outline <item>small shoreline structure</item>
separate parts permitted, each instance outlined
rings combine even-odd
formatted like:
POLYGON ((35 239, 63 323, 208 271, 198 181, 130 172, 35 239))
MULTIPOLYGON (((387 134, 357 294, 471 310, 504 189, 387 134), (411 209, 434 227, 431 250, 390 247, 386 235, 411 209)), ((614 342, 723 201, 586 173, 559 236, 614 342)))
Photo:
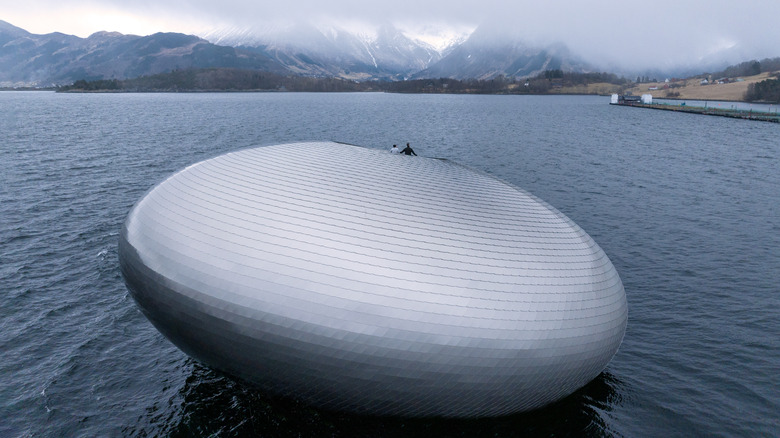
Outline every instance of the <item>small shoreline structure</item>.
POLYGON ((639 96, 623 95, 613 94, 609 105, 626 106, 641 108, 697 114, 735 118, 780 123, 780 113, 776 110, 773 112, 749 110, 733 108, 728 109, 708 107, 705 100, 705 107, 697 106, 689 106, 684 100, 681 104, 654 103, 652 95, 646 94, 639 96))

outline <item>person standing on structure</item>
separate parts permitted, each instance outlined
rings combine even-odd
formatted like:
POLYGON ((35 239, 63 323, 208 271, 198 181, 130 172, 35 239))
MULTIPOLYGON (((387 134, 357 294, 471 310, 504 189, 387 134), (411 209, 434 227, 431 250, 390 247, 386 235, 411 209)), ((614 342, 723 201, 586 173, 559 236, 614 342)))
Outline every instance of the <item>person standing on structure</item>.
POLYGON ((403 154, 408 155, 412 155, 417 156, 417 155, 410 146, 408 142, 406 146, 403 150, 399 151, 403 154))

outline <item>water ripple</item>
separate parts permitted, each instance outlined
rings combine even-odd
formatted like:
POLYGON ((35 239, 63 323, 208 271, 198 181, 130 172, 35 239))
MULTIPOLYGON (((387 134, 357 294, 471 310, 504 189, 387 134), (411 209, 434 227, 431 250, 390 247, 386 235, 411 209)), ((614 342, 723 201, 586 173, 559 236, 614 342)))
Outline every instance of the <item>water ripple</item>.
POLYGON ((780 370, 780 188, 776 126, 745 121, 612 108, 603 97, 579 97, 257 93, 239 94, 72 95, 18 92, 0 94, 0 286, 0 352, 0 436, 188 436, 192 435, 337 436, 526 436, 773 436, 779 431, 777 377, 780 370), (409 142, 420 155, 452 159, 523 187, 563 211, 589 233, 612 259, 626 287, 630 312, 626 339, 605 373, 569 398, 533 413, 498 418, 470 420, 368 418, 311 409, 292 400, 274 399, 250 386, 195 363, 163 338, 139 312, 122 283, 116 251, 118 232, 131 206, 152 186, 178 169, 224 152, 257 145, 322 138, 381 148, 409 142))

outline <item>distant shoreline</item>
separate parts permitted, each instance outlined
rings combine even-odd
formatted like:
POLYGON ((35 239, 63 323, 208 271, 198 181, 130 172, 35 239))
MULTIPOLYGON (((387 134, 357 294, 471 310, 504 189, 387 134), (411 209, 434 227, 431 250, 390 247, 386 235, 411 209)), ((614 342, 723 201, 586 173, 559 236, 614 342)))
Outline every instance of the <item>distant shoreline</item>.
POLYGON ((642 87, 634 87, 622 92, 616 87, 605 89, 589 91, 561 90, 551 90, 547 92, 525 92, 521 93, 504 90, 495 92, 471 91, 449 91, 445 90, 427 91, 422 90, 408 91, 399 91, 380 89, 323 91, 309 90, 259 89, 97 89, 93 90, 75 89, 61 89, 57 87, 46 87, 42 88, 28 87, 0 87, 0 92, 27 91, 45 91, 61 93, 104 94, 122 94, 145 93, 155 94, 162 93, 290 93, 376 93, 409 94, 476 95, 503 95, 526 96, 595 96, 608 97, 612 94, 636 95, 650 94, 656 99, 675 101, 730 102, 734 103, 753 104, 778 105, 775 101, 744 101, 744 94, 738 96, 734 95, 726 97, 707 97, 695 92, 689 92, 684 95, 670 97, 654 91, 668 91, 666 90, 641 90, 642 87))
MULTIPOLYGON (((169 93, 174 94, 237 93, 378 93, 428 95, 432 94, 451 95, 491 95, 524 96, 589 96, 608 97, 613 93, 588 93, 566 92, 531 93, 479 93, 437 92, 405 92, 378 90, 354 91, 289 91, 260 89, 256 90, 132 90, 58 90, 52 87, 42 88, 14 88, 7 87, 0 88, 0 92, 22 92, 26 91, 53 92, 67 94, 161 94, 169 93)), ((659 97, 656 99, 679 101, 726 102, 750 104, 762 104, 777 105, 773 102, 759 101, 750 102, 742 100, 669 97, 659 97)))

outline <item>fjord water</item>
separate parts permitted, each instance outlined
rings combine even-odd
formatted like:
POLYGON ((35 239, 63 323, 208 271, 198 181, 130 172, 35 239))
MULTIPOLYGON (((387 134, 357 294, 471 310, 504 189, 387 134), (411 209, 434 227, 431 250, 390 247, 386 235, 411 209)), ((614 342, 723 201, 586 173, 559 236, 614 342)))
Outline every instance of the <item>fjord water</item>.
MULTIPOLYGON (((293 436, 780 436, 780 127, 776 124, 609 106, 609 97, 250 93, 218 94, 59 94, 47 92, 0 92, 0 356, 0 436, 293 436), (607 253, 623 279, 629 303, 629 323, 622 347, 604 372, 586 387, 560 402, 532 413, 473 420, 374 418, 314 410, 295 401, 272 398, 243 383, 194 362, 163 338, 140 313, 122 283, 117 259, 117 235, 131 206, 149 189, 176 170, 212 156, 248 147, 303 140, 336 140, 380 149, 409 142, 420 156, 448 158, 522 187, 561 210, 591 235, 607 253)), ((416 189, 399 180, 391 189, 414 196, 416 189)))

